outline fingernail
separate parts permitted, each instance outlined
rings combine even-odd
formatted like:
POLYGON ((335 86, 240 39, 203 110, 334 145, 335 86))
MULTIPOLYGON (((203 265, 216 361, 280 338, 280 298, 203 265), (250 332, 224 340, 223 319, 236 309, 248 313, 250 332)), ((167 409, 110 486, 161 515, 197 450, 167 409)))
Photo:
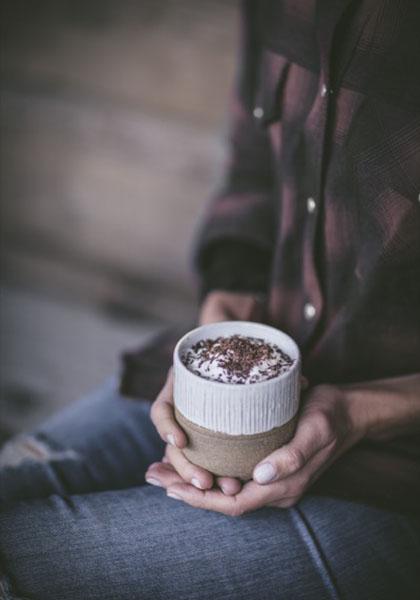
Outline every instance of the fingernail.
POLYGON ((197 478, 193 477, 191 480, 192 485, 200 489, 204 489, 203 485, 201 483, 197 478))
POLYGON ((173 434, 168 434, 167 436, 167 440, 169 444, 176 447, 176 445, 175 438, 173 434))
POLYGON ((275 478, 276 474, 276 470, 271 463, 265 462, 256 467, 254 474, 254 479, 258 483, 263 484, 267 483, 271 481, 275 478))
POLYGON ((178 495, 172 492, 167 492, 167 496, 174 499, 178 500, 182 500, 182 498, 178 495))
POLYGON ((145 479, 147 483, 151 484, 152 485, 162 487, 162 485, 160 481, 154 478, 150 477, 146 477, 145 479))

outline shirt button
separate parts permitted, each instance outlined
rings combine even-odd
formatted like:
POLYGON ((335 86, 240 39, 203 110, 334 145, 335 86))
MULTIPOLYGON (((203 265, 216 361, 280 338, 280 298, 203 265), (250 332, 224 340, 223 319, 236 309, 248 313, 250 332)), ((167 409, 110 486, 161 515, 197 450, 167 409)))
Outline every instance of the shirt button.
POLYGON ((316 207, 316 202, 314 198, 313 197, 309 197, 307 200, 307 209, 309 213, 313 213, 315 211, 316 207))
POLYGON ((321 88, 321 97, 325 97, 328 93, 328 89, 326 85, 324 83, 321 88))
POLYGON ((254 108, 253 113, 254 117, 258 119, 260 119, 262 118, 264 114, 264 110, 262 109, 263 108, 258 106, 254 108))
POLYGON ((310 320, 315 316, 316 312, 316 310, 313 304, 309 303, 306 303, 304 306, 304 313, 305 319, 310 320))

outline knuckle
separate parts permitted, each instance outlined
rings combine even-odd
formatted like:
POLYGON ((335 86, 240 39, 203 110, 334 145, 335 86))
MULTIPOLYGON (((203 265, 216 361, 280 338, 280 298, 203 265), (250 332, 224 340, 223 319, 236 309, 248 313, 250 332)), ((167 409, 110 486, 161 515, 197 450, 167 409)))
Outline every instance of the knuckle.
POLYGON ((286 462, 289 471, 294 472, 298 471, 303 466, 305 462, 305 458, 303 453, 300 449, 296 448, 289 448, 287 453, 286 462))
POLYGON ((332 440, 334 436, 333 422, 332 417, 328 412, 324 411, 319 411, 314 418, 315 422, 316 429, 321 439, 326 440, 332 440))
POLYGON ((158 400, 155 400, 151 406, 150 413, 150 417, 154 425, 156 425, 158 420, 158 415, 159 411, 158 400))
POLYGON ((240 502, 236 501, 232 504, 232 505, 229 512, 230 516, 234 517, 238 517, 243 515, 245 511, 244 507, 243 506, 240 502))
POLYGON ((329 441, 327 445, 330 453, 334 452, 339 449, 340 443, 339 445, 339 440, 336 435, 333 432, 329 437, 327 441, 329 441))

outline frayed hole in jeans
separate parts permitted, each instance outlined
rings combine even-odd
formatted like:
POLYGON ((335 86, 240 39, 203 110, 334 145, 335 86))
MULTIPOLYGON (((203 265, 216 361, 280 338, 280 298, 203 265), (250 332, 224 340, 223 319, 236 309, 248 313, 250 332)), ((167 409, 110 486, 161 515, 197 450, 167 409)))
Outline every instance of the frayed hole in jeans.
POLYGON ((78 460, 78 455, 73 449, 58 450, 49 446, 47 442, 39 440, 34 436, 24 435, 20 435, 7 442, 0 451, 0 467, 17 467, 24 462, 29 461, 41 463, 45 463, 58 460, 78 460))

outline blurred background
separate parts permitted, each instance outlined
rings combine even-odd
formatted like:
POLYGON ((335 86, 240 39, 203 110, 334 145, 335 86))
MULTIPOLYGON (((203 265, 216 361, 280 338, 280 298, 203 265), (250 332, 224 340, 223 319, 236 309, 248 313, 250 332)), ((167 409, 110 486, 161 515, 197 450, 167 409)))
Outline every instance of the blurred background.
POLYGON ((237 2, 225 0, 1 0, 1 201, 0 394, 1 440, 42 420, 46 415, 99 385, 105 378, 118 372, 120 351, 141 345, 169 324, 191 320, 195 309, 195 291, 189 264, 190 242, 205 202, 217 186, 223 161, 226 107, 234 73, 238 13, 237 2))

